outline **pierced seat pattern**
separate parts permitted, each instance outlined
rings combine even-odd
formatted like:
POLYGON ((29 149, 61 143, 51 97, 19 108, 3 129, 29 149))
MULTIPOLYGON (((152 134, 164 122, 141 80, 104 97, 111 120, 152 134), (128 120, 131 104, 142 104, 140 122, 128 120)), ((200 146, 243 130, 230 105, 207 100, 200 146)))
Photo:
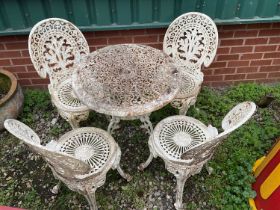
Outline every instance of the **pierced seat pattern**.
POLYGON ((203 74, 200 70, 200 68, 188 66, 182 66, 178 68, 179 70, 181 81, 180 89, 176 96, 176 99, 184 99, 198 94, 201 85, 203 81, 203 74))
POLYGON ((28 44, 30 57, 33 64, 40 77, 46 78, 48 74, 50 80, 49 89, 53 104, 57 107, 60 114, 65 120, 69 122, 72 128, 77 128, 81 120, 87 119, 89 109, 85 106, 72 94, 71 79, 72 73, 76 66, 85 55, 89 54, 89 47, 85 38, 79 29, 69 21, 58 18, 50 18, 38 22, 32 29, 29 35, 28 44), (69 80, 69 84, 57 89, 60 84, 66 80, 69 80))
POLYGON ((182 84, 180 89, 177 95, 175 96, 178 98, 182 98, 183 96, 183 98, 187 95, 193 95, 193 92, 196 91, 197 87, 197 83, 198 83, 194 77, 195 76, 192 76, 188 74, 182 74, 181 79, 182 84))
MULTIPOLYGON (((111 169, 117 169, 121 176, 129 181, 131 178, 129 175, 124 173, 120 167, 120 160, 121 152, 119 147, 110 134, 100 129, 91 127, 79 128, 71 131, 63 135, 58 141, 52 141, 45 146, 40 145, 40 139, 36 133, 26 125, 16 120, 9 119, 4 122, 5 128, 11 133, 28 145, 32 151, 41 155, 48 164, 52 171, 54 176, 68 186, 72 190, 82 194, 88 200, 91 210, 97 210, 97 207, 95 199, 95 193, 96 189, 105 183, 107 172, 111 169)), ((60 183, 54 187, 52 192, 58 190, 60 183)))
POLYGON ((175 62, 177 67, 179 67, 184 76, 189 76, 196 81, 194 84, 196 90, 192 91, 186 90, 189 88, 193 90, 193 86, 189 87, 184 84, 184 81, 190 82, 184 78, 181 85, 181 89, 175 99, 175 103, 171 103, 172 106, 179 109, 181 115, 185 115, 189 107, 195 103, 197 95, 199 92, 201 84, 203 80, 203 74, 201 71, 202 64, 207 68, 212 62, 216 54, 218 43, 218 32, 215 24, 211 18, 204 14, 196 12, 190 12, 182 15, 175 19, 169 26, 165 34, 163 44, 163 51, 171 57, 172 57, 175 62))
POLYGON ((170 117, 165 119, 162 123, 163 126, 161 127, 159 133, 158 131, 158 136, 154 137, 159 140, 155 143, 161 147, 161 149, 164 154, 171 159, 180 159, 182 154, 191 148, 197 145, 210 139, 211 135, 208 132, 207 127, 198 121, 194 119, 189 117, 178 119, 178 117, 170 117))
POLYGON ((222 127, 224 131, 218 135, 218 130, 210 125, 208 127, 199 121, 193 118, 181 115, 169 117, 158 123, 149 139, 149 143, 150 155, 146 162, 140 165, 138 169, 142 170, 148 166, 154 157, 160 156, 164 160, 166 169, 173 174, 174 174, 177 180, 177 188, 176 201, 175 205, 176 209, 183 209, 182 199, 184 184, 189 177, 200 172, 204 164, 205 164, 210 160, 214 153, 215 149, 220 143, 224 139, 233 131, 238 128, 251 118, 256 109, 256 105, 252 102, 244 102, 235 106, 224 118, 222 122, 222 127))
POLYGON ((94 132, 90 132, 86 130, 82 131, 71 136, 68 136, 67 140, 61 145, 60 151, 66 153, 84 161, 90 165, 91 167, 91 173, 94 173, 100 170, 107 162, 109 160, 109 156, 113 154, 111 150, 110 145, 106 137, 107 136, 102 135, 102 133, 94 132))
POLYGON ((83 104, 76 96, 73 91, 72 86, 72 80, 69 79, 67 80, 57 87, 57 90, 53 92, 54 102, 56 106, 62 107, 66 110, 73 111, 73 112, 78 111, 87 111, 88 109, 88 107, 83 104))

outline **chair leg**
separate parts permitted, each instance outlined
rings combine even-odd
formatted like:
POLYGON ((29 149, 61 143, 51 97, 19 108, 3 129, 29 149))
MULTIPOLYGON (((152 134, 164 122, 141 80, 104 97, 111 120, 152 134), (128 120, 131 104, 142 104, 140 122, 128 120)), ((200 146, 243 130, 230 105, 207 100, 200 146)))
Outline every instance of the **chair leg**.
POLYGON ((187 112, 190 107, 191 106, 195 104, 197 96, 195 94, 195 96, 187 98, 181 99, 176 99, 171 102, 171 105, 175 108, 179 109, 179 115, 186 115, 187 112))
POLYGON ((58 194, 59 189, 61 188, 61 181, 59 181, 57 185, 54 186, 51 190, 52 193, 54 194, 58 194))
POLYGON ((69 123, 73 130, 74 129, 79 128, 79 122, 82 121, 86 120, 87 119, 89 115, 89 111, 77 112, 69 112, 62 110, 58 109, 58 111, 61 117, 67 121, 68 123, 69 121, 69 123))
POLYGON ((118 173, 125 179, 129 182, 130 181, 132 180, 132 177, 128 174, 124 172, 120 166, 120 164, 118 164, 117 169, 118 173))
POLYGON ((148 166, 151 162, 152 161, 154 156, 153 155, 151 152, 147 160, 143 163, 142 163, 138 166, 138 170, 139 170, 143 171, 147 166, 148 168, 148 166))
POLYGON ((190 107, 190 104, 187 103, 183 104, 183 105, 179 110, 179 115, 186 115, 187 112, 190 107))
POLYGON ((196 100, 196 96, 194 97, 192 97, 182 100, 182 105, 179 109, 179 115, 186 115, 187 112, 190 107, 195 104, 196 100))
POLYGON ((153 127, 149 117, 149 113, 148 115, 144 115, 140 117, 140 121, 144 124, 141 125, 142 128, 146 129, 147 133, 150 134, 153 132, 153 127))
POLYGON ((84 195, 84 196, 87 200, 89 204, 90 210, 98 210, 96 201, 95 196, 95 192, 93 193, 89 193, 84 195))
POLYGON ((181 176, 176 176, 177 183, 176 190, 176 201, 174 205, 177 210, 179 210, 183 209, 182 199, 183 197, 183 192, 185 183, 187 179, 187 177, 181 176))
POLYGON ((209 166, 208 161, 205 165, 205 167, 209 175, 211 175, 213 173, 214 169, 213 168, 209 166))
POLYGON ((113 131, 119 128, 119 126, 120 118, 118 117, 112 116, 111 120, 110 121, 109 125, 107 129, 107 132, 111 134, 111 135, 115 132, 113 131))
POLYGON ((110 122, 112 117, 109 115, 105 115, 106 119, 110 122))
POLYGON ((75 116, 71 116, 68 120, 69 123, 72 128, 72 129, 76 129, 79 128, 79 123, 75 118, 75 116))

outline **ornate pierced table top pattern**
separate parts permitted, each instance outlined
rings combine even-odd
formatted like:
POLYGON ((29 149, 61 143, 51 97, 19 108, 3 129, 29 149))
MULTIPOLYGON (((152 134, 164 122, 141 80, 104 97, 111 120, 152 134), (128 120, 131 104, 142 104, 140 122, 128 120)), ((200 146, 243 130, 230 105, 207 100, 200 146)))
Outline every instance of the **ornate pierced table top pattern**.
POLYGON ((173 64, 172 59, 160 51, 151 47, 147 46, 131 44, 121 44, 106 47, 98 50, 92 53, 83 60, 73 74, 73 89, 80 100, 90 108, 98 112, 119 117, 139 116, 149 113, 158 109, 170 102, 175 96, 178 91, 177 70, 173 64))

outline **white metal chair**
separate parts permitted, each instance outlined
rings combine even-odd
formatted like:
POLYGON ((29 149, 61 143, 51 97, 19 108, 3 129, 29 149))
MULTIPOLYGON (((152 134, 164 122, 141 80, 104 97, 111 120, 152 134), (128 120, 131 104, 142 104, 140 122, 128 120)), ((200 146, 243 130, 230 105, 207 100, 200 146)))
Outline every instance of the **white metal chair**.
MULTIPOLYGON (((121 151, 118 145, 110 134, 103 130, 91 127, 79 128, 71 131, 65 134, 57 141, 52 141, 45 146, 40 145, 40 139, 34 131, 26 125, 14 119, 9 119, 4 122, 5 128, 11 133, 24 142, 32 151, 41 155, 48 164, 52 171, 54 176, 68 186, 68 188, 85 196, 89 203, 91 210, 96 210, 97 208, 95 197, 95 193, 96 189, 105 183, 107 172, 111 169, 117 169, 121 176, 128 181, 132 179, 129 175, 124 173, 120 166, 121 151)), ((55 190, 59 190, 60 183, 52 189, 55 190)))
POLYGON ((149 139, 149 143, 150 155, 146 162, 140 165, 138 169, 142 170, 148 166, 154 157, 160 156, 164 160, 166 169, 173 174, 174 174, 177 180, 177 186, 176 201, 175 205, 176 209, 183 209, 182 200, 184 185, 187 179, 191 176, 200 172, 204 164, 209 160, 210 160, 218 144, 224 139, 233 131, 245 123, 253 114, 255 112, 256 106, 253 102, 244 102, 235 106, 223 119, 222 124, 223 132, 219 134, 216 128, 209 125, 208 127, 199 121, 193 118, 185 116, 174 116, 168 117, 158 123, 149 139))
POLYGON ((57 108, 60 115, 67 121, 68 121, 73 128, 79 127, 79 121, 86 120, 89 114, 89 110, 86 106, 82 104, 72 91, 71 76, 74 68, 79 63, 83 56, 89 54, 89 47, 85 38, 79 29, 69 21, 57 18, 50 18, 38 22, 32 29, 29 35, 28 44, 30 57, 33 64, 40 77, 45 78, 49 75, 50 83, 48 86, 52 102, 57 108))
POLYGON ((163 51, 175 60, 175 62, 180 71, 182 80, 181 88, 175 99, 171 103, 172 106, 179 109, 179 115, 185 115, 189 107, 195 104, 197 96, 200 90, 201 85, 203 81, 203 74, 201 71, 202 64, 207 68, 212 62, 216 54, 218 43, 218 33, 216 25, 211 18, 204 14, 196 12, 189 12, 177 17, 169 26, 165 34, 163 45, 163 51))

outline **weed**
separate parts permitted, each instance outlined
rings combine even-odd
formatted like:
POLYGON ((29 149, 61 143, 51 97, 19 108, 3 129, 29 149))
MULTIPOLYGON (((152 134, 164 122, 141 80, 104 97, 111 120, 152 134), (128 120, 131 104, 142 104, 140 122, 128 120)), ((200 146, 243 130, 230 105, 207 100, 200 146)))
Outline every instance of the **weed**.
MULTIPOLYGON (((280 133, 280 125, 275 116, 279 115, 279 111, 268 108, 259 108, 254 116, 250 121, 234 132, 219 146, 209 164, 214 170, 210 177, 203 168, 202 173, 187 179, 184 197, 187 209, 249 209, 248 198, 255 196, 255 192, 251 189, 251 183, 255 181, 252 172, 252 164, 269 150, 280 133), (191 192, 187 190, 188 186, 192 186, 191 192)), ((148 136, 139 127, 139 121, 129 122, 122 121, 121 127, 114 136, 122 150, 121 165, 133 175, 133 180, 129 183, 125 183, 116 171, 109 171, 105 185, 96 191, 97 202, 103 209, 118 209, 125 202, 127 209, 142 209, 147 206, 150 193, 154 192, 155 186, 163 195, 170 195, 174 196, 175 178, 164 169, 164 162, 158 158, 154 160, 144 172, 136 172, 136 165, 145 159, 149 154, 147 142, 148 136)), ((52 203, 48 188, 44 189, 38 187, 47 183, 57 183, 50 171, 45 168, 43 162, 27 160, 28 154, 25 147, 19 146, 15 150, 18 140, 5 133, 4 140, 0 142, 1 149, 0 154, 2 158, 0 180, 1 187, 0 192, 0 205, 18 205, 25 208, 36 209, 76 209, 85 207, 88 203, 82 196, 69 190, 64 186, 52 203), (25 180, 36 180, 39 184, 25 191, 26 185, 25 180), (15 177, 9 175, 15 173, 15 177)), ((280 102, 280 85, 271 86, 254 84, 241 84, 229 88, 221 92, 210 88, 204 87, 200 93, 195 106, 190 108, 187 115, 198 119, 206 124, 211 124, 222 131, 221 122, 227 112, 238 103, 247 100, 256 102, 269 92, 275 96, 276 100, 280 102)), ((26 90, 25 95, 24 109, 20 120, 32 126, 36 120, 35 115, 49 119, 53 110, 48 91, 26 90)), ((105 116, 91 111, 88 121, 81 122, 81 126, 93 126, 105 129, 108 125, 108 121, 105 116)), ((166 117, 177 114, 177 110, 169 105, 151 114, 151 119, 154 125, 166 117)), ((52 136, 59 136, 65 128, 69 128, 68 122, 61 120, 49 131, 52 136)))
POLYGON ((21 116, 23 122, 30 124, 35 122, 35 118, 34 113, 38 112, 42 112, 43 113, 47 116, 50 116, 50 112, 51 104, 49 92, 41 90, 36 90, 28 89, 24 91, 24 97, 25 95, 24 102, 23 112, 21 116))

